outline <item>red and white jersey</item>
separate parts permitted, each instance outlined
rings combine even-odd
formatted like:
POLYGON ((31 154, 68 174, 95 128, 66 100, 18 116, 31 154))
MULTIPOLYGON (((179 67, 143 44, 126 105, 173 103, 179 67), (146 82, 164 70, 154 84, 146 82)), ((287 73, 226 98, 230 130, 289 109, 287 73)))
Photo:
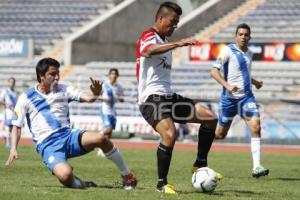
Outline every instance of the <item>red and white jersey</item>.
POLYGON ((138 103, 142 103, 146 101, 147 97, 152 94, 157 94, 161 95, 172 94, 171 85, 171 74, 172 56, 172 52, 170 51, 160 54, 148 56, 144 54, 150 46, 157 44, 163 44, 169 42, 165 39, 162 39, 156 31, 152 28, 151 28, 142 33, 136 44, 136 72, 138 84, 138 103))

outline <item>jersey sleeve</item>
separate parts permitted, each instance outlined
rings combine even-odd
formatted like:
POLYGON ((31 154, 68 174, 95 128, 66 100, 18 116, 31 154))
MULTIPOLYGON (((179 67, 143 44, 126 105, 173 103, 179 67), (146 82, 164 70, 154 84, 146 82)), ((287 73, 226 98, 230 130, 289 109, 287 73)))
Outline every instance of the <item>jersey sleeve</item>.
POLYGON ((4 102, 5 100, 5 89, 1 91, 0 96, 0 102, 4 102))
POLYGON ((155 33, 153 32, 147 32, 143 34, 140 39, 140 54, 143 55, 144 55, 144 54, 152 45, 157 44, 156 37, 155 38, 155 33))
POLYGON ((80 97, 81 93, 79 90, 72 86, 66 86, 66 91, 70 102, 71 101, 80 101, 80 97))
POLYGON ((20 128, 23 126, 24 122, 24 120, 26 116, 28 109, 27 102, 27 98, 25 93, 23 93, 18 99, 14 110, 15 112, 15 116, 14 116, 12 121, 12 125, 16 126, 20 128))
POLYGON ((108 98, 109 98, 107 86, 105 81, 102 85, 102 97, 107 99, 108 98))
POLYGON ((228 48, 227 46, 223 49, 222 49, 218 56, 216 60, 213 64, 214 69, 215 68, 222 69, 225 63, 227 63, 229 59, 229 53, 230 53, 228 48))

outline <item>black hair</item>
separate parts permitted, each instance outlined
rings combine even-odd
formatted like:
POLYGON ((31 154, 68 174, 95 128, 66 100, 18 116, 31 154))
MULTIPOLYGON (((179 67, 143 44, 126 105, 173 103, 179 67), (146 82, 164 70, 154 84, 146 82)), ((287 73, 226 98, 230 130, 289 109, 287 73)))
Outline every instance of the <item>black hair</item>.
POLYGON ((119 76, 119 72, 117 68, 112 68, 110 69, 109 70, 109 74, 108 72, 109 76, 112 72, 115 72, 117 76, 119 76))
POLYGON ((248 33, 251 34, 251 30, 249 25, 245 23, 241 23, 243 24, 239 24, 236 28, 236 30, 235 34, 237 34, 238 30, 238 29, 243 28, 241 29, 246 29, 250 32, 248 33))
POLYGON ((14 77, 10 77, 8 80, 8 81, 13 80, 15 83, 15 78, 14 77))
POLYGON ((179 17, 182 13, 182 10, 180 6, 177 4, 173 2, 167 2, 169 1, 162 3, 159 8, 155 16, 155 20, 156 22, 159 17, 160 16, 165 14, 165 9, 170 10, 172 10, 176 12, 178 16, 179 14, 179 17))
POLYGON ((47 57, 49 58, 44 58, 39 61, 36 66, 36 74, 38 82, 41 82, 41 78, 40 77, 45 75, 45 74, 50 66, 52 66, 58 68, 60 67, 60 63, 56 60, 52 58, 47 57))

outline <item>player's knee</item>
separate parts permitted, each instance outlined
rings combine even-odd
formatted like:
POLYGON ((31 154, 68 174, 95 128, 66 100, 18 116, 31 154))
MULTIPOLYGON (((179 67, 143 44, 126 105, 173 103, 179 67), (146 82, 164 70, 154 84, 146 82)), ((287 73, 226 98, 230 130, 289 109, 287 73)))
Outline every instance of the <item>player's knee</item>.
POLYGON ((175 142, 176 138, 176 134, 175 129, 173 130, 174 129, 169 129, 169 130, 165 132, 163 137, 164 143, 170 146, 173 146, 175 142))
POLYGON ((208 120, 209 121, 217 118, 213 112, 207 108, 200 104, 196 104, 195 106, 197 117, 197 118, 201 120, 206 120, 204 121, 208 120))
POLYGON ((72 168, 70 167, 61 167, 60 169, 55 172, 55 174, 59 181, 64 185, 69 187, 72 182, 73 175, 72 168))
POLYGON ((260 137, 261 128, 260 125, 255 125, 251 127, 253 134, 253 135, 258 137, 259 136, 260 137))
POLYGON ((226 136, 227 135, 219 134, 216 133, 215 135, 215 139, 224 139, 226 136))
POLYGON ((100 145, 104 144, 109 140, 108 135, 104 134, 99 134, 96 140, 96 142, 99 146, 100 145))
POLYGON ((106 135, 109 139, 111 137, 113 130, 112 128, 107 128, 109 129, 105 129, 104 133, 103 131, 104 135, 106 135))
POLYGON ((224 131, 217 128, 215 134, 215 139, 224 139, 226 137, 227 133, 227 132, 224 131))

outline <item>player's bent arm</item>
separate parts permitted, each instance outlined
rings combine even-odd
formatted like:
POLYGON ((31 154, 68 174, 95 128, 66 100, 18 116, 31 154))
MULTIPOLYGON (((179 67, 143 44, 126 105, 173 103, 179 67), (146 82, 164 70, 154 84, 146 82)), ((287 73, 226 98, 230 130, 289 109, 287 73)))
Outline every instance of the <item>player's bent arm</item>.
POLYGON ((106 103, 110 103, 111 102, 110 99, 102 96, 99 96, 98 99, 106 103))
POLYGON ((10 165, 14 160, 18 159, 19 155, 18 157, 17 147, 21 137, 21 128, 17 127, 18 126, 13 126, 11 136, 11 147, 9 156, 5 164, 8 165, 10 165))
POLYGON ((117 96, 116 98, 118 102, 124 102, 124 97, 122 96, 117 96))
POLYGON ((211 75, 216 81, 227 89, 230 93, 235 92, 239 89, 238 88, 236 85, 232 85, 228 83, 220 73, 218 68, 212 68, 211 71, 211 75))
POLYGON ((80 95, 80 102, 93 102, 97 100, 98 98, 99 100, 99 96, 92 94, 94 93, 88 92, 82 92, 80 95))
POLYGON ((0 101, 0 107, 2 104, 4 108, 7 108, 13 111, 15 109, 10 105, 8 104, 4 101, 0 101))
POLYGON ((220 84, 226 88, 230 87, 229 86, 229 85, 222 75, 221 74, 219 70, 219 69, 214 67, 214 68, 211 69, 211 74, 212 78, 213 78, 220 84))
POLYGON ((187 46, 196 44, 197 41, 195 39, 189 38, 185 38, 187 39, 178 40, 180 41, 171 42, 163 44, 154 44, 149 47, 146 51, 143 56, 147 57, 147 56, 164 53, 179 47, 187 46))

